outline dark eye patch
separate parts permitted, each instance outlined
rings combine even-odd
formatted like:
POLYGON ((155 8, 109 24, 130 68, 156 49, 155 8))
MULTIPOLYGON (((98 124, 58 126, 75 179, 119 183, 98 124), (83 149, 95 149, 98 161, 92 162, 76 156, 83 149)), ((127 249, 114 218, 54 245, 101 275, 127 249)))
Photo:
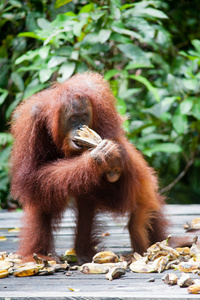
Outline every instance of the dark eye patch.
POLYGON ((84 115, 83 113, 82 120, 87 120, 89 116, 86 112, 84 115))
POLYGON ((78 116, 77 115, 73 115, 72 117, 71 115, 70 121, 73 123, 77 121, 78 120, 78 116))

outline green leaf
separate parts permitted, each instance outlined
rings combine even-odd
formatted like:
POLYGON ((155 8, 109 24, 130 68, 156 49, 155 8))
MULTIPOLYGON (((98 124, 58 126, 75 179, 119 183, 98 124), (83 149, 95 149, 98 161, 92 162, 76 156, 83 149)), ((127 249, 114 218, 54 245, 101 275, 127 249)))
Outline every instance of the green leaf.
POLYGON ((172 118, 172 114, 169 112, 164 112, 160 117, 161 120, 165 122, 171 121, 172 118))
POLYGON ((164 19, 168 19, 168 17, 165 13, 160 10, 155 9, 151 8, 147 8, 146 7, 145 12, 149 17, 149 15, 157 18, 164 19))
POLYGON ((82 28, 83 28, 86 23, 87 25, 87 19, 84 19, 79 22, 76 22, 73 27, 73 32, 75 36, 80 37, 82 32, 82 28))
POLYGON ((63 14, 59 14, 57 15, 55 20, 52 23, 53 27, 56 28, 60 28, 64 26, 65 26, 66 23, 70 20, 77 19, 77 18, 76 14, 70 11, 71 12, 68 12, 63 14))
POLYGON ((2 16, 2 18, 14 21, 15 18, 15 14, 13 13, 4 13, 2 16))
POLYGON ((149 59, 143 51, 137 46, 133 44, 129 43, 127 44, 121 44, 116 47, 118 47, 120 51, 122 51, 124 55, 132 60, 132 63, 139 63, 147 66, 151 64, 150 63, 149 59))
POLYGON ((39 56, 43 59, 45 60, 48 56, 49 55, 50 47, 48 44, 47 46, 43 47, 40 48, 38 52, 39 56))
POLYGON ((113 69, 109 70, 109 71, 105 73, 104 78, 105 80, 109 80, 115 75, 120 73, 120 71, 115 69, 113 69))
POLYGON ((0 191, 4 191, 5 193, 8 189, 8 187, 9 179, 6 172, 2 174, 5 176, 1 176, 0 185, 0 191))
POLYGON ((129 78, 133 79, 139 82, 140 82, 145 85, 147 89, 151 92, 156 100, 157 101, 159 102, 160 101, 160 97, 158 93, 156 88, 152 86, 152 84, 144 77, 140 75, 129 75, 129 78))
POLYGON ((121 98, 117 97, 117 109, 120 114, 123 115, 126 113, 126 105, 125 101, 121 98))
MULTIPOLYGON (((91 60, 91 57, 89 55, 83 54, 82 53, 81 58, 85 61, 90 65, 95 68, 96 66, 93 60, 92 58, 91 60)), ((88 70, 88 67, 87 68, 88 70)))
POLYGON ((28 37, 37 39, 41 39, 41 37, 40 37, 36 34, 33 32, 23 32, 17 35, 20 37, 28 37))
POLYGON ((43 30, 48 30, 52 29, 51 23, 46 19, 42 18, 38 18, 37 21, 37 25, 43 30))
POLYGON ((78 50, 76 51, 72 51, 71 54, 70 59, 73 60, 78 61, 79 55, 79 51, 78 50))
POLYGON ((138 6, 137 6, 132 9, 133 15, 138 15, 138 14, 142 15, 146 15, 148 17, 153 17, 163 19, 168 19, 168 16, 163 12, 159 10, 152 8, 142 8, 138 6))
POLYGON ((27 67, 22 67, 18 69, 17 70, 18 74, 20 72, 35 71, 39 71, 41 68, 41 66, 37 65, 39 66, 33 65, 31 65, 27 67))
POLYGON ((130 123, 129 125, 130 121, 129 120, 125 120, 122 125, 123 130, 127 132, 128 134, 130 131, 130 123))
POLYGON ((80 11, 79 10, 79 14, 84 13, 88 13, 92 11, 94 7, 94 5, 95 4, 92 3, 88 4, 82 7, 80 11))
POLYGON ((133 31, 129 30, 123 27, 125 26, 121 25, 121 23, 118 24, 112 25, 111 28, 113 31, 120 34, 129 35, 129 36, 137 38, 139 40, 141 40, 141 36, 137 33, 133 31))
POLYGON ((110 13, 112 17, 116 20, 120 20, 121 18, 121 14, 120 7, 121 5, 119 3, 122 1, 120 0, 121 1, 112 0, 110 4, 110 13), (118 2, 118 4, 117 3, 115 2, 118 2))
POLYGON ((9 158, 11 149, 11 146, 10 146, 8 147, 7 147, 3 150, 0 152, 0 164, 7 162, 9 158))
POLYGON ((24 92, 24 82, 23 80, 18 73, 14 72, 12 73, 11 74, 11 78, 13 82, 18 89, 18 90, 22 92, 23 90, 24 92))
MULTIPOLYGON (((146 126, 144 122, 145 121, 139 120, 135 120, 131 122, 131 125, 132 131, 140 129, 139 130, 140 133, 145 126, 146 126)), ((149 126, 148 124, 147 126, 149 126)))
POLYGON ((2 133, 1 131, 0 136, 0 144, 1 146, 7 144, 7 143, 11 143, 13 140, 13 138, 11 134, 7 133, 2 133))
POLYGON ((69 57, 71 55, 74 48, 75 47, 69 46, 64 46, 64 45, 60 48, 55 50, 54 53, 55 56, 64 56, 69 57))
POLYGON ((83 73, 87 71, 88 69, 87 65, 85 61, 81 61, 79 62, 78 60, 76 67, 76 72, 79 73, 83 73))
POLYGON ((119 9, 122 10, 135 6, 135 4, 125 4, 119 9))
POLYGON ((188 120, 186 115, 181 115, 182 114, 178 115, 174 115, 172 118, 172 122, 174 130, 179 134, 183 134, 187 128, 188 126, 188 120))
POLYGON ((8 91, 4 89, 1 89, 0 87, 0 105, 4 103, 5 100, 8 95, 8 91))
POLYGON ((26 53, 25 54, 21 56, 16 59, 15 64, 19 64, 25 60, 29 60, 32 61, 35 56, 37 56, 39 52, 40 49, 35 49, 37 50, 31 50, 26 53))
POLYGON ((113 6, 120 8, 121 6, 121 0, 112 0, 110 1, 113 6))
POLYGON ((64 62, 66 62, 67 58, 65 57, 58 56, 54 56, 49 60, 48 64, 48 68, 52 68, 57 66, 63 63, 64 62))
POLYGON ((157 152, 174 153, 178 153, 182 152, 182 148, 178 145, 173 143, 159 143, 161 144, 157 144, 153 146, 152 145, 150 149, 146 149, 142 152, 146 155, 150 157, 151 156, 155 153, 157 152))
POLYGON ((23 96, 23 95, 22 91, 21 93, 17 93, 15 97, 15 100, 11 102, 11 103, 8 107, 5 114, 7 120, 9 119, 11 114, 17 106, 21 101, 23 96))
POLYGON ((131 38, 124 36, 123 35, 116 32, 112 32, 111 37, 110 35, 110 40, 112 40, 121 44, 131 43, 132 42, 131 38))
POLYGON ((14 0, 10 0, 9 3, 13 5, 15 7, 21 8, 22 7, 22 3, 20 1, 14 0))
POLYGON ((99 32, 99 37, 98 35, 99 41, 100 43, 104 44, 109 38, 111 34, 111 30, 105 29, 101 29, 99 32))
POLYGON ((85 36, 83 42, 86 43, 87 42, 89 44, 94 44, 98 43, 98 33, 94 32, 95 33, 90 33, 85 36))
POLYGON ((110 84, 112 91, 112 92, 115 97, 117 97, 118 89, 118 81, 116 80, 110 80, 110 84))
POLYGON ((125 69, 128 70, 136 69, 141 68, 154 68, 154 65, 150 64, 145 64, 134 62, 130 62, 126 65, 125 69))
POLYGON ((169 111, 172 105, 177 99, 177 97, 166 97, 158 103, 157 103, 152 106, 151 107, 142 109, 142 112, 151 114, 158 118, 160 118, 164 116, 162 115, 169 111))
POLYGON ((55 5, 54 4, 55 9, 57 9, 62 6, 68 3, 74 1, 72 0, 56 0, 55 5))
POLYGON ((193 105, 194 100, 192 99, 194 98, 188 98, 186 99, 180 103, 180 113, 183 114, 188 114, 190 112, 193 105))
POLYGON ((45 68, 46 69, 41 69, 39 72, 39 78, 41 83, 45 83, 44 82, 48 81, 54 71, 53 69, 45 68))
POLYGON ((141 88, 131 88, 133 89, 128 89, 123 92, 123 95, 120 96, 124 99, 128 99, 130 103, 130 97, 131 97, 135 94, 140 92, 141 90, 141 88))
POLYGON ((62 76, 57 78, 58 82, 63 82, 71 76, 75 70, 76 66, 76 63, 74 62, 69 62, 62 64, 62 65, 59 70, 58 73, 59 75, 63 75, 62 76))
POLYGON ((196 119, 200 120, 200 98, 197 99, 198 102, 195 102, 192 109, 192 114, 196 119))
POLYGON ((146 135, 140 138, 140 143, 146 143, 151 142, 156 140, 160 140, 167 141, 169 137, 168 135, 159 134, 155 133, 151 133, 151 134, 146 135))
POLYGON ((60 42, 59 41, 64 39, 68 40, 67 36, 67 32, 70 32, 70 35, 73 36, 71 32, 72 30, 72 25, 71 27, 72 23, 71 25, 65 25, 63 29, 59 29, 52 31, 52 33, 48 35, 48 37, 45 36, 43 39, 44 41, 45 39, 44 46, 50 43, 54 44, 56 48, 59 48, 60 44, 60 42))
POLYGON ((120 79, 118 83, 119 86, 118 91, 118 97, 124 99, 123 97, 126 92, 127 91, 129 82, 127 77, 128 75, 128 73, 124 71, 123 73, 122 71, 122 76, 120 76, 120 79))
POLYGON ((184 78, 183 83, 186 89, 187 88, 189 90, 196 90, 199 85, 199 81, 195 78, 196 79, 185 79, 184 78))
POLYGON ((196 51, 200 54, 200 40, 194 39, 196 40, 192 40, 191 42, 194 47, 195 47, 196 51))
POLYGON ((40 91, 46 87, 48 85, 46 84, 40 84, 38 78, 36 78, 32 80, 28 85, 25 90, 24 97, 25 98, 27 98, 36 93, 40 91))

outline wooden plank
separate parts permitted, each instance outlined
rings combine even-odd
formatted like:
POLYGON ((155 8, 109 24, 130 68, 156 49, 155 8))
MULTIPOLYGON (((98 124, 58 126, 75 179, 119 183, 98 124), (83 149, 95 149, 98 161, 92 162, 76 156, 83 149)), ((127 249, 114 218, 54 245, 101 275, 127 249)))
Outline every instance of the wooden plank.
POLYGON ((186 288, 181 288, 177 286, 168 286, 162 282, 161 277, 165 272, 161 274, 136 274, 128 271, 124 277, 111 281, 111 282, 105 279, 104 275, 90 275, 82 274, 77 271, 70 277, 57 273, 51 276, 40 277, 12 278, 12 282, 9 277, 3 280, 3 285, 0 281, 0 297, 4 297, 14 299, 30 299, 31 297, 35 299, 67 299, 82 299, 86 297, 88 299, 141 299, 199 299, 199 295, 189 295, 186 288), (149 278, 154 278, 155 282, 149 282, 149 278), (71 292, 68 288, 75 289, 75 292, 71 292))
MULTIPOLYGON (((111 281, 106 280, 104 275, 98 274, 87 275, 83 274, 79 271, 73 271, 70 277, 60 272, 50 276, 38 276, 19 278, 11 276, 0 280, 0 299, 45 299, 107 299, 162 299, 200 299, 200 295, 189 295, 186 288, 181 288, 177 286, 169 286, 163 283, 161 279, 166 272, 160 274, 156 273, 146 274, 127 272, 122 278, 111 281), (149 278, 154 278, 155 282, 149 282, 149 278), (71 292, 68 287, 75 289, 75 292, 71 292)), ((107 226, 101 228, 100 233, 109 231, 110 235, 102 238, 102 245, 105 245, 106 250, 111 250, 117 253, 131 251, 130 242, 128 232, 124 227, 126 223, 127 218, 114 219, 108 214, 100 215, 100 217, 107 226)), ((166 211, 167 215, 171 222, 169 232, 174 235, 181 236, 190 234, 194 237, 195 233, 190 233, 186 234, 183 225, 186 221, 190 222, 192 219, 200 216, 200 205, 168 205, 166 211)), ((4 235, 8 239, 5 241, 0 241, 0 251, 15 252, 18 246, 18 232, 9 232, 8 229, 21 226, 20 219, 22 212, 12 212, 0 211, 0 236, 4 235)), ((67 248, 72 247, 75 224, 74 219, 74 215, 70 209, 65 214, 60 229, 55 234, 56 249, 59 254, 63 253, 67 248)), ((199 279, 198 274, 192 274, 193 278, 199 279)), ((180 272, 176 271, 176 275, 180 276, 180 272)))
MULTIPOLYGON (((166 213, 170 215, 182 215, 180 214, 187 215, 192 214, 196 215, 200 214, 200 208, 199 204, 183 205, 179 205, 173 204, 169 205, 170 204, 166 205, 166 213)), ((22 216, 23 212, 22 210, 9 212, 10 211, 5 210, 1 210, 0 213, 0 219, 18 219, 22 216)), ((64 215, 64 218, 71 218, 72 215, 75 215, 72 209, 70 208, 68 209, 67 209, 64 215)), ((102 217, 108 215, 106 213, 102 215, 102 217)))

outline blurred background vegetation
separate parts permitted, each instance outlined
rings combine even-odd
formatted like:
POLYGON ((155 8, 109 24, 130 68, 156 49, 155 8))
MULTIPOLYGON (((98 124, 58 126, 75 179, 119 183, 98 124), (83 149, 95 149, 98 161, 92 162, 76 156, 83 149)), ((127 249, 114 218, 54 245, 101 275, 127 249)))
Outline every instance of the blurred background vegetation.
POLYGON ((119 112, 127 118, 124 125, 128 138, 138 149, 142 151, 149 162, 157 171, 160 177, 161 192, 167 194, 169 203, 198 203, 200 196, 200 152, 199 137, 200 131, 200 2, 196 0, 191 1, 187 0, 174 1, 166 0, 143 0, 139 1, 107 0, 92 1, 78 0, 59 0, 55 1, 43 0, 0 0, 0 156, 0 207, 11 206, 12 200, 9 195, 8 159, 10 154, 12 143, 12 137, 9 133, 9 120, 14 109, 23 99, 49 86, 51 82, 56 81, 62 82, 75 73, 90 70, 100 72, 111 84, 114 93, 117 99, 119 112))

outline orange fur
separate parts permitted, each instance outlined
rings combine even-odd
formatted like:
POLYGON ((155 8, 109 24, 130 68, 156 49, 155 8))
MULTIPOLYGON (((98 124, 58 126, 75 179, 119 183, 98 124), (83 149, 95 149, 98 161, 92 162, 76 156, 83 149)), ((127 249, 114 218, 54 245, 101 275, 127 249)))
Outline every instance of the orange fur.
POLYGON ((95 213, 101 209, 119 214, 129 212, 130 216, 128 224, 132 245, 135 251, 144 252, 154 239, 162 240, 165 235, 166 221, 162 212, 164 202, 158 191, 158 185, 156 175, 133 145, 128 142, 121 127, 123 120, 117 112, 115 106, 115 99, 108 84, 99 74, 87 72, 83 74, 77 74, 62 84, 56 84, 51 88, 34 95, 20 105, 16 110, 13 116, 11 131, 15 139, 11 159, 11 173, 12 179, 11 192, 14 198, 18 199, 25 209, 25 223, 20 242, 20 253, 27 258, 34 252, 44 255, 54 251, 52 231, 60 220, 67 206, 70 197, 75 197, 78 210, 78 221, 75 245, 80 261, 88 260, 94 252, 94 247, 96 243, 95 222, 95 213), (75 98, 85 97, 91 102, 93 114, 93 123, 92 127, 102 138, 111 140, 119 147, 122 163, 123 172, 119 180, 114 183, 107 182, 105 178, 105 171, 108 163, 104 160, 100 167, 94 160, 89 151, 76 155, 70 151, 67 141, 59 129, 59 123, 61 108, 75 98))

